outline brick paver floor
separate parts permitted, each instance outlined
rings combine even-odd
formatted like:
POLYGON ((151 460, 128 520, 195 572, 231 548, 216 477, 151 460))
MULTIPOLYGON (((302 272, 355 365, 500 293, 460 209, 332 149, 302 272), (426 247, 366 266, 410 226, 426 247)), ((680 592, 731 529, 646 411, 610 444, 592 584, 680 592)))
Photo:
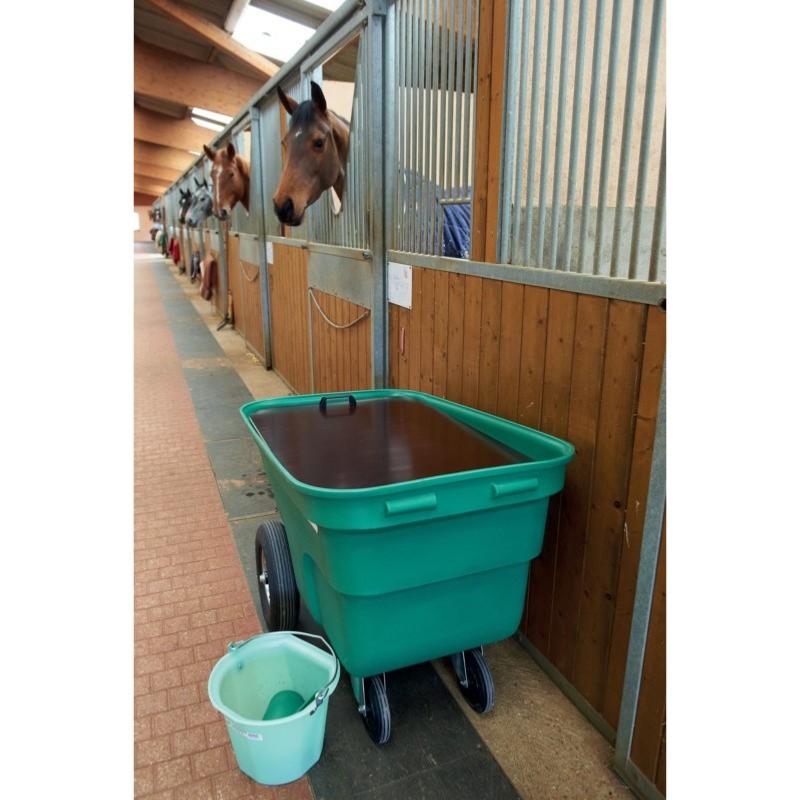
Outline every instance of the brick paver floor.
POLYGON ((163 268, 159 262, 141 261, 135 264, 135 401, 135 532, 134 536, 135 620, 135 797, 153 800, 194 800, 240 798, 266 798, 299 800, 313 797, 305 779, 285 787, 269 788, 257 785, 238 771, 223 720, 207 700, 208 673, 229 642, 261 631, 218 492, 152 270, 163 268))

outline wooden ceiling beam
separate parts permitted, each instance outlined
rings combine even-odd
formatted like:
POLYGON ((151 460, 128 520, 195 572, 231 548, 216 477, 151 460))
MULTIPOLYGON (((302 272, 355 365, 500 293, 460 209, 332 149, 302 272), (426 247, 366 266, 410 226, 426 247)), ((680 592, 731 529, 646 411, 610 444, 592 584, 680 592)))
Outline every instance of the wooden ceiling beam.
POLYGON ((214 65, 206 64, 164 50, 134 39, 134 91, 139 94, 192 107, 200 107, 223 114, 233 116, 262 85, 260 81, 214 65))
POLYGON ((258 72, 266 81, 278 72, 279 67, 268 59, 244 46, 237 41, 227 32, 184 6, 179 5, 171 0, 147 0, 150 5, 172 20, 179 23, 194 34, 243 65, 258 72))
POLYGON ((180 120, 134 106, 134 138, 138 140, 171 147, 181 150, 194 150, 202 153, 203 144, 210 142, 214 135, 214 131, 199 126, 188 120, 180 120))
POLYGON ((134 161, 134 173, 146 176, 160 182, 166 182, 168 185, 174 182, 180 175, 181 171, 150 164, 138 161, 134 161))
POLYGON ((134 140, 134 161, 157 165, 182 172, 193 163, 196 157, 188 152, 145 142, 134 140))
POLYGON ((148 175, 144 175, 134 172, 134 181, 135 185, 145 184, 153 188, 159 188, 160 192, 164 192, 168 189, 172 182, 158 179, 148 175))
POLYGON ((149 182, 145 179, 134 176, 134 191, 136 191, 162 196, 165 192, 167 187, 149 182))
POLYGON ((134 194, 134 206, 150 206, 157 200, 159 196, 151 193, 136 191, 135 189, 134 194))
POLYGON ((182 170, 169 167, 144 161, 134 160, 134 171, 142 174, 146 174, 155 176, 162 180, 167 180, 171 182, 175 180, 182 174, 182 170))

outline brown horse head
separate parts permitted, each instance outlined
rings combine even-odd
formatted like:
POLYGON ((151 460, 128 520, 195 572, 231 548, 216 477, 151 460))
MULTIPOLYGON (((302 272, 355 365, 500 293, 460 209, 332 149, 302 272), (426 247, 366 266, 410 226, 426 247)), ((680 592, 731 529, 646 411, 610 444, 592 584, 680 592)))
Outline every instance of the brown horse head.
POLYGON ((311 82, 311 99, 301 103, 289 97, 278 86, 278 94, 282 104, 291 116, 291 123, 288 131, 282 140, 284 155, 284 166, 278 187, 272 198, 276 215, 283 223, 293 226, 301 225, 306 208, 315 202, 325 190, 333 188, 341 201, 343 195, 347 154, 349 143, 349 126, 347 122, 329 110, 322 90, 317 83, 311 82))
POLYGON ((221 220, 227 219, 229 214, 239 201, 249 213, 249 199, 250 169, 249 162, 236 153, 233 143, 228 143, 227 147, 216 150, 208 145, 204 145, 204 150, 211 163, 213 214, 221 220))

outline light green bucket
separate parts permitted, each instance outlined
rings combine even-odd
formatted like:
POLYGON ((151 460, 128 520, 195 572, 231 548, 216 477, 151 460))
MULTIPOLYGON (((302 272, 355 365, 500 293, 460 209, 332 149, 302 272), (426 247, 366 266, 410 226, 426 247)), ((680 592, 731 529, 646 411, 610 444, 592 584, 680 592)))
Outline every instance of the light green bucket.
POLYGON ((276 632, 262 634, 228 645, 229 652, 218 661, 209 676, 208 691, 211 703, 225 718, 230 738, 240 770, 260 784, 284 785, 301 777, 318 761, 322 751, 329 695, 337 686, 340 674, 339 662, 329 644, 321 637, 301 632, 276 632), (318 639, 328 648, 328 653, 299 638, 300 636, 318 639))

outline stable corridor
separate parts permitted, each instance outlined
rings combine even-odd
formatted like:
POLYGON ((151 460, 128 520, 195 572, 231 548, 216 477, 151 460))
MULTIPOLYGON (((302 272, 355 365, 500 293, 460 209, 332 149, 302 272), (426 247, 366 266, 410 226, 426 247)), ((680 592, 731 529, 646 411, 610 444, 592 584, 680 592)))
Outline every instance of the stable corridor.
POLYGON ((269 798, 273 800, 304 800, 312 796, 306 779, 281 788, 260 787, 241 774, 235 764, 224 723, 207 699, 207 677, 214 662, 224 653, 227 642, 257 633, 262 629, 237 554, 154 275, 154 268, 166 269, 162 258, 138 257, 135 263, 135 359, 135 527, 134 540, 135 618, 135 797, 156 800, 194 800, 240 798, 269 798))

